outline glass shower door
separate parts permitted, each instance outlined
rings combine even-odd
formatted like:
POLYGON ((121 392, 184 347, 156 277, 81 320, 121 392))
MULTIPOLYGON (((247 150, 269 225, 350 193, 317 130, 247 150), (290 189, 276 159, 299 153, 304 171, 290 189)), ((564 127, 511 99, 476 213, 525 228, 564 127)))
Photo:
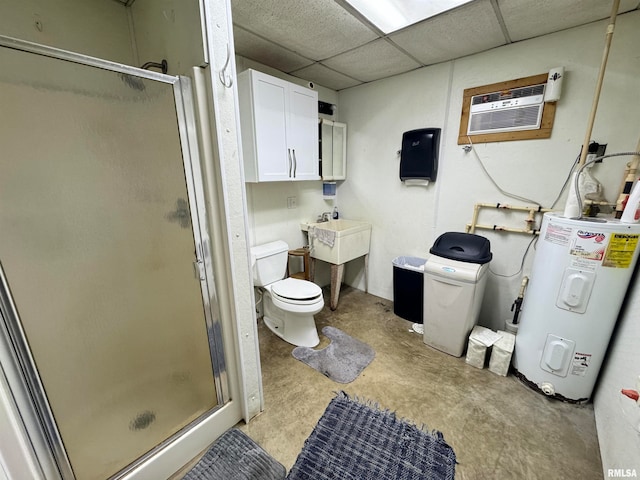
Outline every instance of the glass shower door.
POLYGON ((3 119, 0 131, 0 257, 21 324, 70 466, 77 479, 103 479, 112 476, 218 404, 213 362, 222 356, 215 352, 208 292, 203 292, 197 250, 201 248, 197 218, 191 211, 194 193, 189 191, 189 168, 185 174, 174 84, 0 47, 0 111, 3 119))

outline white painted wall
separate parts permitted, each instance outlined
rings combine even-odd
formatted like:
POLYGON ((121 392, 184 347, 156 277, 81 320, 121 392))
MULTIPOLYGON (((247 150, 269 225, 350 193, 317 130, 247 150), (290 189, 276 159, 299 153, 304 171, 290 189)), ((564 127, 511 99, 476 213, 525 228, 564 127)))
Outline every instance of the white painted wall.
MULTIPOLYGON (((344 217, 370 220, 373 224, 369 289, 371 294, 392 299, 392 259, 398 255, 425 256, 439 233, 462 230, 471 219, 474 202, 522 204, 499 194, 482 172, 473 154, 465 154, 457 144, 463 89, 543 73, 556 66, 564 66, 566 73, 562 97, 558 103, 553 133, 551 139, 482 144, 476 146, 477 152, 498 183, 505 189, 549 206, 556 196, 573 161, 579 153, 585 132, 604 44, 605 21, 525 41, 380 81, 339 92, 340 119, 349 125, 348 162, 348 179, 338 188, 344 217), (395 153, 400 147, 402 131, 421 127, 443 127, 438 181, 427 188, 402 186, 398 178, 398 161, 395 153)), ((636 48, 640 41, 640 12, 619 15, 592 138, 608 145, 607 153, 633 150, 638 140, 640 120, 640 65, 636 48)), ((640 287, 633 285, 631 303, 624 316, 595 403, 604 468, 640 468, 637 457, 639 438, 622 417, 618 391, 624 386, 633 386, 635 377, 640 373, 640 329, 633 306, 639 302, 640 287)), ((504 278, 491 274, 479 323, 495 329, 502 327, 504 320, 511 317, 510 307, 518 292, 522 274, 504 278)), ((524 250, 531 239, 525 236, 477 231, 491 240, 494 257, 491 268, 498 274, 512 274, 518 271, 524 250)), ((594 169, 594 174, 604 184, 607 200, 615 202, 627 158, 610 158, 594 169)), ((481 222, 523 227, 520 217, 514 214, 483 212, 481 222)), ((532 255, 528 255, 523 274, 528 274, 532 255)), ((362 289, 362 280, 354 284, 362 289)))
MULTIPOLYGON (((550 139, 480 144, 475 149, 502 188, 550 206, 555 199, 583 141, 604 45, 606 22, 602 21, 477 54, 338 92, 339 120, 348 124, 348 179, 338 185, 338 203, 342 217, 370 221, 373 225, 369 271, 369 292, 392 300, 392 260, 399 255, 425 257, 437 236, 447 231, 462 231, 471 219, 475 202, 523 204, 500 194, 485 177, 473 153, 466 154, 457 144, 463 89, 543 73, 556 66, 566 67, 562 98, 558 102, 553 133, 550 139), (428 187, 407 187, 400 182, 398 174, 402 132, 421 127, 442 127, 438 181, 428 187)), ((608 144, 607 153, 634 150, 640 133, 640 91, 637 87, 640 70, 636 45, 640 44, 640 12, 619 15, 592 137, 594 141, 608 144)), ((604 468, 637 468, 638 436, 622 420, 617 392, 640 373, 624 367, 640 364, 640 329, 633 306, 639 301, 640 287, 633 287, 633 301, 626 311, 595 401, 604 468)), ((252 244, 283 238, 294 245, 304 240, 297 223, 330 208, 321 198, 319 182, 248 184, 249 216, 252 244), (298 209, 286 210, 286 196, 298 197, 298 209)), ((508 278, 490 274, 480 323, 495 329, 503 328, 504 320, 511 317, 510 306, 517 295, 523 275, 528 275, 534 250, 527 256, 523 272, 517 273, 531 236, 477 231, 491 240, 494 257, 491 270, 508 278)), ((592 172, 603 183, 608 201, 615 201, 627 158, 611 158, 592 172)), ((524 216, 510 213, 483 211, 480 222, 524 228, 524 216)), ((364 289, 361 261, 348 264, 345 280, 348 284, 364 289)), ((249 61, 238 61, 238 70, 249 67, 249 61)), ((556 206, 562 210, 566 194, 556 206)))
POLYGON ((636 272, 635 280, 628 294, 626 305, 609 348, 609 354, 601 372, 594 401, 597 428, 604 473, 607 479, 607 469, 635 469, 638 476, 640 473, 640 406, 620 393, 621 388, 638 389, 636 382, 640 374, 640 313, 640 286, 636 272))
MULTIPOLYGON (((442 127, 447 114, 451 65, 447 63, 340 92, 339 98, 342 121, 348 124, 347 165, 347 179, 338 189, 344 218, 363 220, 373 223, 369 261, 369 293, 389 299, 393 298, 392 285, 392 260, 399 255, 425 257, 428 250, 428 244, 434 237, 438 199, 437 192, 441 186, 441 179, 427 187, 403 185, 399 178, 399 152, 403 132, 424 127, 442 127)), ((347 265, 347 283, 353 273, 353 265, 347 265)), ((447 154, 443 137, 441 155, 443 161, 447 154)), ((363 279, 356 286, 363 289, 363 279)))
MULTIPOLYGON (((598 23, 514 44, 339 92, 341 119, 349 125, 348 162, 349 176, 339 190, 345 216, 370 220, 374 225, 370 263, 370 292, 385 298, 392 299, 392 259, 399 255, 425 256, 438 235, 447 231, 462 231, 472 216, 474 202, 523 204, 500 195, 483 174, 473 153, 467 154, 457 144, 463 89, 543 73, 556 66, 565 66, 566 75, 562 97, 558 103, 553 133, 551 139, 493 143, 476 145, 477 152, 498 183, 505 189, 551 206, 582 143, 604 44, 605 22, 598 23), (437 183, 428 187, 406 187, 399 182, 397 152, 403 131, 422 127, 443 127, 437 183)), ((639 103, 637 80, 639 66, 633 48, 638 39, 637 26, 640 22, 638 12, 619 17, 592 139, 608 144, 608 152, 633 150, 638 137, 637 120, 640 114, 622 106, 639 103)), ((510 307, 518 292, 521 275, 507 279, 491 275, 481 321, 485 325, 498 329, 511 314, 510 307)), ((501 274, 512 274, 518 271, 529 237, 477 231, 492 241, 492 271, 501 274)), ((605 192, 611 201, 616 199, 625 159, 610 159, 605 166, 594 167, 594 173, 605 185, 605 192)), ((514 214, 483 212, 481 222, 523 227, 522 217, 514 214)))
MULTIPOLYGON (((137 67, 149 62, 159 63, 165 58, 168 63, 168 75, 187 75, 193 66, 204 66, 207 62, 202 32, 198 27, 202 21, 200 13, 200 0, 137 0, 132 5, 130 11, 135 52, 137 56, 136 61, 137 67)), ((220 61, 220 67, 224 62, 224 57, 220 61)), ((159 71, 156 67, 152 71, 159 71)))
POLYGON ((129 32, 129 25, 125 8, 119 2, 99 0, 58 0, 54 2, 49 0, 26 0, 21 2, 3 2, 2 13, 0 17, 0 34, 10 36, 83 54, 126 64, 132 64, 133 54, 129 32), (11 3, 11 8, 5 6, 11 3))

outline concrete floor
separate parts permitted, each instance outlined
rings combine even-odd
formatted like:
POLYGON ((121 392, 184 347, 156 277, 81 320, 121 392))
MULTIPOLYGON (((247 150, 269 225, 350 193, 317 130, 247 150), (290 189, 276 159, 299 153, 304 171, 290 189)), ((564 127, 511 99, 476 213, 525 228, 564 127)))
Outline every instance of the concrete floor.
MULTIPOLYGON (((266 410, 247 425, 239 427, 289 469, 293 464, 304 443, 336 391, 343 390, 350 394, 372 400, 417 424, 441 431, 456 453, 459 464, 456 469, 456 479, 558 479, 563 478, 602 479, 602 470, 592 405, 582 406, 569 405, 548 399, 524 386, 512 376, 500 377, 486 369, 480 370, 466 364, 463 358, 455 358, 426 346, 419 335, 411 332, 411 323, 394 315, 392 302, 345 286, 336 312, 326 307, 315 317, 319 332, 326 325, 332 325, 370 345, 376 352, 375 359, 354 382, 345 385, 336 383, 291 356, 294 347, 275 336, 260 321, 259 334, 266 410)), ((322 335, 320 349, 328 344, 328 340, 322 335)))
MULTIPOLYGON (((464 358, 455 358, 426 346, 420 335, 411 332, 411 323, 393 314, 393 302, 344 286, 337 310, 332 313, 327 306, 315 317, 319 332, 325 325, 332 325, 370 345, 376 352, 376 358, 353 383, 339 385, 291 356, 293 346, 278 338, 260 321, 259 334, 266 410, 248 424, 238 426, 288 469, 292 466, 304 443, 336 391, 343 390, 349 394, 375 401, 413 423, 441 431, 457 455, 456 480, 503 479, 602 479, 602 470, 592 405, 576 406, 553 401, 529 389, 512 376, 500 377, 486 369, 480 370, 466 364, 464 358)), ((327 338, 321 335, 320 349, 328 344, 327 338)))

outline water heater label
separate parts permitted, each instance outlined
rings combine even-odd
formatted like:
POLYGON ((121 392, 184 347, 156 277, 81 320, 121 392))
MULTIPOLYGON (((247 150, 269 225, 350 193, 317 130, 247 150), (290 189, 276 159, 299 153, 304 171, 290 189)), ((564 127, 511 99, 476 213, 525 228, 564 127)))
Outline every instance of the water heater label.
POLYGON ((587 372, 592 356, 592 354, 589 354, 576 352, 574 355, 571 368, 571 374, 578 376, 585 376, 587 372))
POLYGON ((544 240, 554 244, 565 246, 569 244, 573 229, 571 227, 567 227, 563 225, 550 222, 548 225, 545 235, 544 240))
POLYGON ((640 235, 636 234, 617 233, 613 233, 610 240, 602 263, 603 267, 624 268, 630 268, 640 235))
POLYGON ((569 265, 573 268, 585 271, 595 271, 600 264, 600 262, 592 259, 573 256, 569 265))
POLYGON ((603 259, 608 241, 607 234, 603 232, 582 230, 583 229, 578 229, 575 233, 570 250, 570 254, 583 259, 592 260, 599 262, 603 259))

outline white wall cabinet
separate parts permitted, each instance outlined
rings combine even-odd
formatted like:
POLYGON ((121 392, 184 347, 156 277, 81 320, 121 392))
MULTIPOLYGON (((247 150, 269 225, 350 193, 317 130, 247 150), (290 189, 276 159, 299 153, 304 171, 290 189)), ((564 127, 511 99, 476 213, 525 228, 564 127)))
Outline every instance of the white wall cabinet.
POLYGON ((321 175, 323 180, 342 180, 346 179, 346 148, 347 126, 346 124, 321 118, 319 132, 321 140, 321 175))
POLYGON ((245 181, 252 182, 319 180, 318 123, 318 92, 254 70, 249 69, 238 75, 238 83, 241 129, 245 174, 245 181))

